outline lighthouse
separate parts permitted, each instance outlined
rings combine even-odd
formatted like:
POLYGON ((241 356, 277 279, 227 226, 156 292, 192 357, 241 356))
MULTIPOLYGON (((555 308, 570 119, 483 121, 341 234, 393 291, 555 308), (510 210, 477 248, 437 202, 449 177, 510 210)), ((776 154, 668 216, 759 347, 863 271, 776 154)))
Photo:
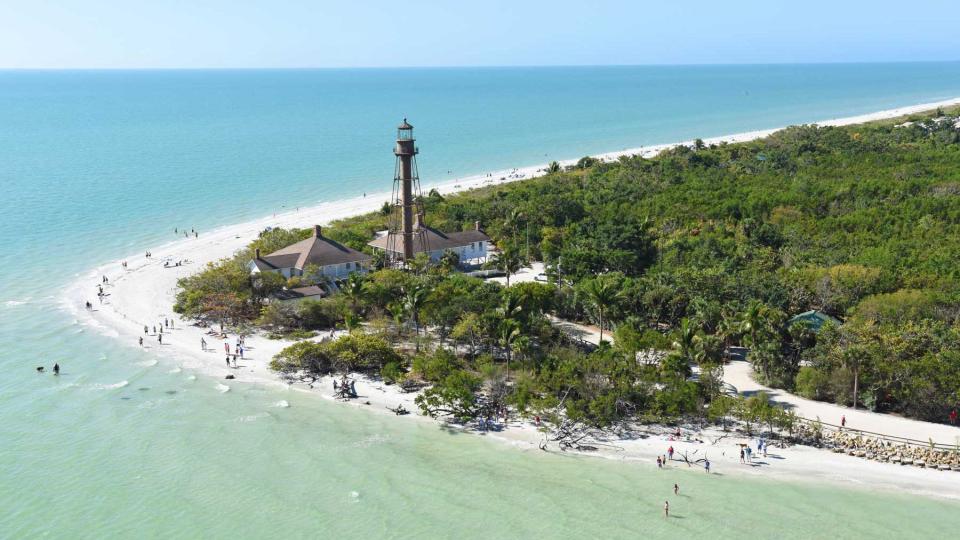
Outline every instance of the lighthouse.
POLYGON ((405 118, 397 129, 397 136, 394 152, 396 159, 392 198, 393 211, 388 233, 387 250, 393 264, 405 264, 413 259, 416 252, 428 252, 427 237, 423 222, 423 208, 416 159, 418 152, 413 135, 413 127, 405 118))

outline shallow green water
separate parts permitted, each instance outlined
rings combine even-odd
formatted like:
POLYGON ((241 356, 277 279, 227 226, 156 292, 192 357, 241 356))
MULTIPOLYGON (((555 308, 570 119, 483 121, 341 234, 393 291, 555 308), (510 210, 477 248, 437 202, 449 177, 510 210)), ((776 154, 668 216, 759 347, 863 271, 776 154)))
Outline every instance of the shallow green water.
POLYGON ((0 528, 4 537, 100 537, 109 536, 196 537, 313 537, 321 534, 349 538, 492 538, 635 537, 806 538, 828 534, 836 538, 895 538, 936 536, 960 526, 960 505, 944 501, 734 476, 679 469, 663 471, 649 465, 526 451, 476 436, 443 430, 440 426, 354 409, 294 391, 238 384, 224 394, 215 389, 218 381, 192 375, 164 359, 154 366, 150 355, 124 350, 84 333, 77 336, 79 345, 97 344, 104 354, 76 353, 60 377, 37 375, 3 396, 4 416, 24 419, 0 425, 3 465, 0 492, 0 528), (665 521, 660 513, 664 499, 671 502, 673 517, 665 521), (680 498, 671 494, 674 481, 683 487, 680 498), (275 406, 284 399, 290 408, 275 406))

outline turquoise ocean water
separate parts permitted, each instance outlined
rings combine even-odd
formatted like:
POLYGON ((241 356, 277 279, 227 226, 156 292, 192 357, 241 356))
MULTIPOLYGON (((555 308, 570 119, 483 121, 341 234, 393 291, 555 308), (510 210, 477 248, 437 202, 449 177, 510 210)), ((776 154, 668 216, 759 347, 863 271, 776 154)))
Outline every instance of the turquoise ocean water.
POLYGON ((671 502, 679 519, 664 522, 659 510, 673 480, 650 466, 520 452, 494 442, 332 404, 315 397, 245 384, 219 394, 215 380, 192 374, 77 324, 58 302, 62 288, 83 270, 170 240, 174 226, 204 230, 298 206, 389 189, 393 169, 392 130, 405 115, 416 126, 423 182, 627 148, 847 116, 960 96, 960 63, 675 67, 235 71, 0 72, 0 496, 0 537, 311 537, 336 534, 339 538, 682 537, 810 537, 877 538, 939 535, 960 525, 960 507, 954 503, 863 491, 724 476, 682 475, 685 496, 671 502), (34 365, 61 363, 62 377, 35 374, 34 365), (282 398, 291 408, 274 407, 282 398))

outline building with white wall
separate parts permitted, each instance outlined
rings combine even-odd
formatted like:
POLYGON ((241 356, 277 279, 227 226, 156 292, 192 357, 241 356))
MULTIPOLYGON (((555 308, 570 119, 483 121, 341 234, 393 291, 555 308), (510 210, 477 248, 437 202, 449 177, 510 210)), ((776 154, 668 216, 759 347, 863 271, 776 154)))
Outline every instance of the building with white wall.
POLYGON ((263 272, 277 272, 287 278, 301 276, 309 265, 319 269, 319 275, 332 280, 342 279, 355 272, 367 273, 370 256, 322 236, 322 228, 317 224, 311 237, 264 256, 257 250, 255 258, 248 263, 248 268, 252 274, 263 272))

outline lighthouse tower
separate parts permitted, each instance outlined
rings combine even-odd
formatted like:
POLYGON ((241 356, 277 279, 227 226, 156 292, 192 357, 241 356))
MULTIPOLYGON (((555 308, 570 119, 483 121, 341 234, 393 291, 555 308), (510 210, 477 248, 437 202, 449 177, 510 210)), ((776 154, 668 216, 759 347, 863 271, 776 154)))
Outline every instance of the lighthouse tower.
POLYGON ((418 152, 413 135, 413 126, 409 124, 406 119, 397 128, 397 137, 394 153, 396 157, 395 174, 392 193, 392 203, 393 209, 387 241, 387 255, 391 264, 404 265, 414 258, 415 253, 428 251, 427 238, 423 223, 423 209, 418 172, 415 157, 418 152))

